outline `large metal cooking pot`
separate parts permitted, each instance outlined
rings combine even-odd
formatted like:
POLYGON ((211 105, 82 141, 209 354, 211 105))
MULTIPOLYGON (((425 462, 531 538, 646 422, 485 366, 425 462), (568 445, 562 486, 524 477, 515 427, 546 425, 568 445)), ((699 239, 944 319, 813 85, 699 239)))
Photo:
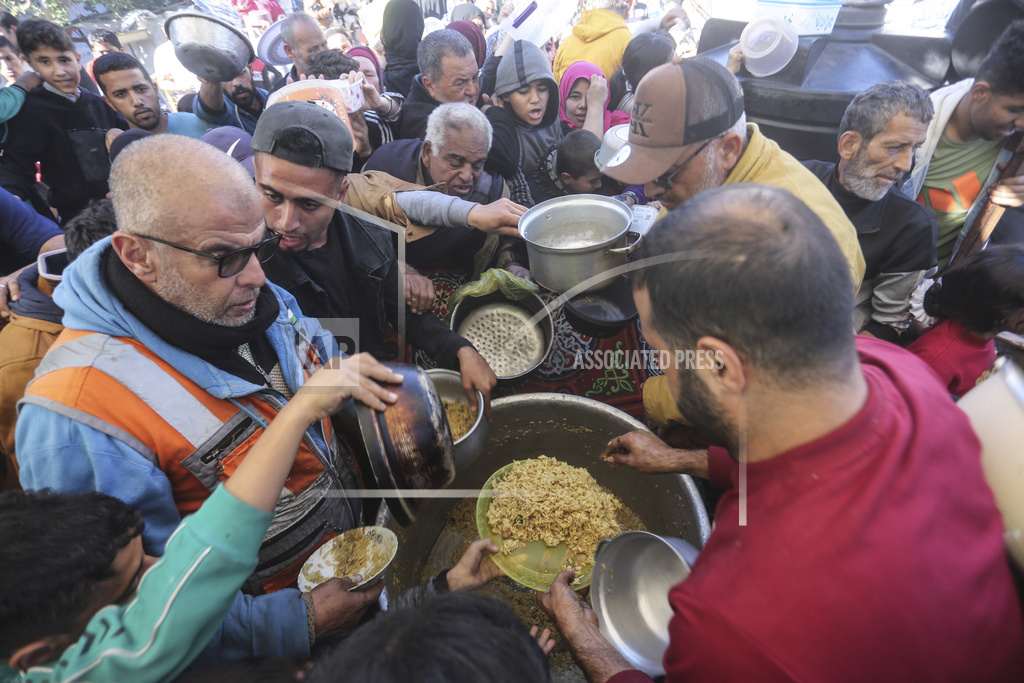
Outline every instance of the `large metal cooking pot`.
POLYGON ((628 231, 633 217, 630 209, 616 199, 595 195, 571 195, 545 201, 528 210, 520 219, 518 228, 527 245, 531 273, 537 282, 548 289, 559 293, 593 291, 612 284, 626 269, 627 258, 639 245, 642 236, 628 231))
POLYGON ((255 54, 247 36, 237 29, 220 20, 202 14, 185 12, 173 15, 166 20, 164 29, 174 48, 176 57, 187 70, 209 81, 221 82, 230 81, 239 76, 247 65, 255 59, 255 54))
MULTIPOLYGON (((399 536, 399 549, 380 603, 385 610, 392 596, 420 583, 425 573, 435 574, 451 564, 452 555, 465 540, 446 528, 448 513, 466 497, 476 499, 478 490, 496 470, 514 460, 549 455, 575 466, 587 467, 599 484, 607 487, 638 515, 652 533, 684 539, 696 547, 701 548, 710 533, 708 515, 692 480, 684 475, 646 475, 627 468, 612 469, 597 457, 612 438, 644 426, 627 414, 595 400, 563 394, 523 394, 494 400, 488 441, 474 463, 458 472, 450 488, 457 497, 436 499, 422 511, 415 523, 403 529, 384 506, 377 516, 377 524, 391 528, 399 536)), ((466 532, 476 536, 475 527, 466 532)))

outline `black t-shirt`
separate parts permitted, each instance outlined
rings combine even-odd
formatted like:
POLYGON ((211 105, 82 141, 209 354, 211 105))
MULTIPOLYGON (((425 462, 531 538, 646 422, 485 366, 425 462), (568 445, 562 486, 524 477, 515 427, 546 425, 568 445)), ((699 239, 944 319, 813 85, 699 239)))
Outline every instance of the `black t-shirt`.
POLYGON ((290 254, 302 271, 325 292, 328 298, 330 316, 335 318, 358 317, 358 310, 351 298, 355 288, 351 278, 350 269, 344 267, 345 255, 342 243, 333 233, 333 229, 327 229, 327 243, 316 249, 300 252, 294 252, 290 254))

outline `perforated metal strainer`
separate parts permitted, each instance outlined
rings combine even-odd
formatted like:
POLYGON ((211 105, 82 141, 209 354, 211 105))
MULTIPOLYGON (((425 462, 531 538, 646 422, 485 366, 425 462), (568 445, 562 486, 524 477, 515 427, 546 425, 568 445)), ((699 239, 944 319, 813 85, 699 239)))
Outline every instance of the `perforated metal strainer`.
POLYGON ((523 376, 539 366, 550 350, 554 336, 553 319, 538 295, 528 293, 522 300, 510 301, 497 291, 482 297, 467 297, 459 302, 453 312, 451 322, 452 329, 472 343, 488 363, 499 379, 511 379, 523 376))

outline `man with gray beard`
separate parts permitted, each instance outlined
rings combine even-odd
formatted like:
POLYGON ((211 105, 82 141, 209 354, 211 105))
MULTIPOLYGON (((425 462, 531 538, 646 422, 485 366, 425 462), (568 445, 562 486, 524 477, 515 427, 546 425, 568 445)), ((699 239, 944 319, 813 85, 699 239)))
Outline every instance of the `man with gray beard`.
POLYGON ((855 227, 866 265, 864 282, 857 296, 854 328, 861 333, 897 343, 911 321, 911 295, 923 279, 936 271, 936 223, 930 211, 896 188, 912 167, 916 151, 925 142, 928 125, 933 116, 933 105, 927 94, 920 87, 899 81, 889 81, 871 87, 857 95, 848 107, 840 125, 838 143, 839 163, 808 161, 804 163, 828 188, 855 227))
MULTIPOLYGON (((277 251, 282 236, 267 229, 259 195, 244 168, 228 155, 201 141, 165 134, 138 140, 119 154, 109 176, 118 231, 85 251, 65 272, 53 300, 64 309, 65 330, 42 361, 22 401, 15 435, 24 489, 50 488, 64 492, 101 491, 140 509, 146 524, 142 536, 145 553, 160 556, 174 528, 229 477, 263 431, 311 376, 338 351, 332 336, 301 312, 292 295, 266 281, 261 265, 277 251)), ((313 643, 352 628, 382 589, 349 593, 350 579, 333 579, 305 594, 292 587, 304 559, 332 535, 363 523, 361 504, 338 493, 359 486, 352 459, 326 420, 308 425, 260 555, 257 569, 238 594, 231 612, 197 662, 257 657, 308 658, 313 643)), ((367 355, 362 368, 377 364, 367 355)))

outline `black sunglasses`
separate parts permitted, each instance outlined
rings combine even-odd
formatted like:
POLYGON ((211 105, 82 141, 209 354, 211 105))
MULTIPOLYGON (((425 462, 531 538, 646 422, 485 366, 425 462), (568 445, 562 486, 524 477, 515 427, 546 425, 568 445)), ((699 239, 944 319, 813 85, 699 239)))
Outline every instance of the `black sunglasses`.
POLYGON ((672 190, 672 179, 680 172, 713 141, 719 138, 715 137, 709 139, 692 154, 679 166, 670 172, 665 173, 651 181, 650 182, 666 190, 672 190))
POLYGON ((254 245, 234 250, 219 256, 196 250, 171 242, 151 236, 137 234, 137 236, 206 258, 216 261, 218 265, 218 277, 223 278, 232 277, 240 273, 246 266, 254 252, 260 264, 267 262, 277 251, 282 234, 269 229, 271 236, 254 245))

